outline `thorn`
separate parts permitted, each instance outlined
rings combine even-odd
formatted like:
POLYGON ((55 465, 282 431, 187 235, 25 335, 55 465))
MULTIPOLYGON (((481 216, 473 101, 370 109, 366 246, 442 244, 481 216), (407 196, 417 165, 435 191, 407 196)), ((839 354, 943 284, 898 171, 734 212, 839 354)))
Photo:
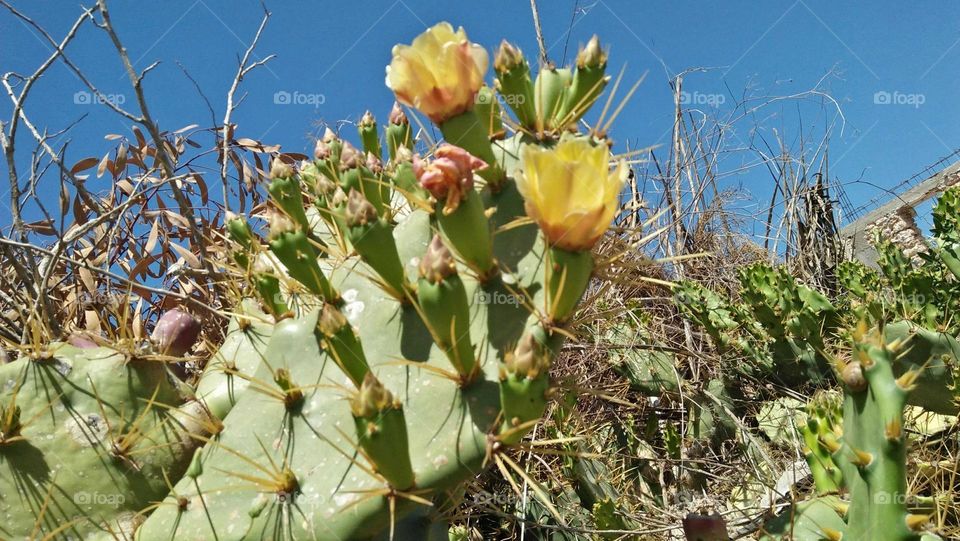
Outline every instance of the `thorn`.
POLYGON ((863 368, 868 369, 874 365, 875 363, 874 359, 870 355, 868 349, 865 347, 858 347, 856 350, 857 359, 859 363, 863 368))
POLYGON ((854 458, 850 461, 859 467, 865 467, 871 464, 873 460, 873 456, 871 453, 853 448, 851 448, 852 453, 854 454, 854 458))
POLYGON ((906 342, 907 341, 901 338, 898 338, 891 342, 886 345, 887 350, 895 354, 901 349, 906 342))
POLYGON ((831 454, 835 453, 841 449, 841 446, 837 440, 833 435, 829 434, 823 434, 818 438, 821 443, 829 450, 831 454))
POLYGON ((910 392, 916 388, 915 382, 920 377, 920 370, 910 369, 900 376, 896 381, 898 387, 906 392, 910 392))
POLYGON ((922 529, 925 524, 929 521, 931 515, 912 514, 908 514, 905 518, 906 525, 913 531, 918 531, 922 529))
POLYGON ((865 336, 868 330, 867 322, 864 319, 860 319, 852 333, 852 337, 856 342, 861 342, 865 336))
POLYGON ((902 436, 902 424, 899 419, 895 419, 886 424, 885 429, 885 436, 888 440, 893 442, 896 441, 898 442, 902 436))
POLYGON ((840 541, 843 536, 842 532, 828 527, 821 528, 821 533, 823 537, 831 541, 840 541))

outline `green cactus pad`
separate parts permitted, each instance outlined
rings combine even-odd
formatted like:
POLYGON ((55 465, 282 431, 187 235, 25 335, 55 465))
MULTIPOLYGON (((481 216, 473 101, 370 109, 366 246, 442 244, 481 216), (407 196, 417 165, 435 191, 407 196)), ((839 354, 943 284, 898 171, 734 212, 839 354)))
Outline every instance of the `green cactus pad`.
POLYGON ((186 468, 196 444, 184 431, 196 432, 203 413, 201 408, 186 408, 181 416, 173 410, 183 402, 162 361, 126 360, 123 355, 107 348, 80 349, 61 343, 51 344, 52 358, 34 361, 25 356, 0 368, 0 404, 20 408, 20 438, 0 444, 0 537, 7 539, 48 536, 83 537, 98 533, 130 533, 143 517, 139 513, 169 493, 165 476, 176 480, 186 468))
MULTIPOLYGON (((317 311, 277 323, 253 379, 224 420, 224 432, 202 450, 202 474, 182 479, 173 492, 191 501, 185 510, 173 504, 173 495, 138 530, 139 538, 227 539, 266 538, 279 534, 327 539, 363 539, 382 534, 391 522, 386 482, 370 473, 371 466, 359 452, 347 397, 355 385, 317 344, 317 311), (288 369, 292 380, 304 389, 303 407, 294 414, 265 389, 274 386, 270 370, 288 369), (286 468, 296 476, 298 495, 277 494, 279 473, 286 468)), ((402 305, 365 277, 375 273, 364 262, 352 258, 335 270, 331 280, 343 297, 342 311, 355 328, 372 371, 401 402, 408 427, 409 446, 418 497, 442 503, 453 488, 482 470, 488 450, 488 436, 497 432, 500 411, 499 366, 505 355, 513 350, 525 329, 537 321, 527 306, 543 306, 543 247, 532 224, 514 229, 494 239, 495 258, 508 265, 505 272, 480 286, 465 268, 459 269, 469 304, 470 333, 482 371, 478 379, 464 389, 429 368, 451 371, 447 355, 434 341, 413 305, 402 305)), ((408 279, 417 276, 417 263, 432 236, 428 214, 418 210, 401 217, 393 232, 408 279)), ((493 223, 512 221, 523 208, 516 190, 508 184, 496 197, 498 209, 493 223)), ((395 517, 399 526, 407 516, 431 509, 398 496, 395 517)))

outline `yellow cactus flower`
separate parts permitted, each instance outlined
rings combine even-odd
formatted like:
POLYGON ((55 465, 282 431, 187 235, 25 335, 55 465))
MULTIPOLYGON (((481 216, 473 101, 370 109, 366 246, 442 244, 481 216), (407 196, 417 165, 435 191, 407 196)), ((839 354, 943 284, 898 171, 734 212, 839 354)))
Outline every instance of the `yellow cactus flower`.
POLYGON ((618 198, 629 171, 622 160, 610 171, 610 151, 606 145, 593 145, 587 139, 577 138, 564 140, 551 149, 528 145, 521 150, 521 170, 517 180, 518 189, 524 198, 527 214, 538 223, 549 244, 553 247, 575 252, 590 249, 608 228, 619 207, 618 198))
POLYGON ((439 124, 472 108, 476 94, 482 85, 484 76, 488 66, 488 54, 482 46, 470 42, 462 27, 455 31, 449 23, 442 21, 416 37, 411 45, 395 45, 392 51, 393 59, 387 68, 386 85, 394 91, 399 102, 420 110, 434 122, 439 124))

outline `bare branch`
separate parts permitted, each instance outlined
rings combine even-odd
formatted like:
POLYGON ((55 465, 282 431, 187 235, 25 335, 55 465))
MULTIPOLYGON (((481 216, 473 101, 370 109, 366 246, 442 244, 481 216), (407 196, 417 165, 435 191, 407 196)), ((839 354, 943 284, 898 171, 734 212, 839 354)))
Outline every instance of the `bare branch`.
POLYGON ((248 65, 249 60, 258 43, 262 33, 271 15, 264 5, 263 7, 264 14, 254 37, 239 63, 237 72, 227 94, 226 109, 222 124, 221 159, 221 167, 220 172, 223 194, 223 203, 226 209, 230 209, 228 194, 228 162, 227 155, 232 137, 230 124, 233 112, 239 104, 234 104, 234 96, 246 74, 258 67, 264 65, 276 55, 270 55, 263 59, 248 65))

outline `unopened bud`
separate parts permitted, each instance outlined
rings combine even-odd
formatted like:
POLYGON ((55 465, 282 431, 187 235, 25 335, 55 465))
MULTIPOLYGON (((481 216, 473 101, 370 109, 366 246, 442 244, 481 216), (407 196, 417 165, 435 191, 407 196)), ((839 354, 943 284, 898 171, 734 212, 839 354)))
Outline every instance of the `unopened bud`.
POLYGON ((395 160, 398 163, 409 163, 413 161, 414 157, 411 149, 405 146, 399 146, 396 151, 395 160))
POLYGON ((318 320, 318 328, 326 337, 331 337, 338 333, 348 322, 340 310, 331 304, 325 303, 318 320))
POLYGON ((389 120, 390 124, 397 125, 405 125, 410 123, 406 116, 399 103, 394 101, 394 104, 389 115, 389 120))
POLYGON ((334 189, 333 194, 330 200, 330 205, 335 208, 339 208, 347 202, 347 195, 339 185, 336 185, 334 189))
POLYGON ((534 379, 549 368, 550 362, 550 358, 549 353, 546 349, 537 339, 533 333, 528 332, 523 337, 514 350, 505 360, 506 368, 511 373, 529 378, 534 379))
POLYGON ((364 226, 377 220, 378 216, 376 209, 360 192, 355 189, 351 188, 348 198, 346 210, 346 224, 350 227, 364 226))
POLYGON ((588 42, 578 53, 576 60, 577 67, 581 69, 589 67, 605 67, 607 60, 607 53, 601 48, 598 36, 594 35, 588 42))
POLYGON ((494 64, 495 70, 500 73, 507 72, 526 61, 520 49, 511 44, 507 41, 503 39, 495 55, 494 64))
POLYGON ((370 418, 374 416, 378 413, 390 408, 399 408, 399 403, 395 401, 393 396, 371 372, 368 372, 365 377, 357 393, 351 401, 351 408, 355 417, 362 418, 370 418))
POLYGON ((271 165, 270 175, 271 179, 289 178, 289 177, 293 176, 294 172, 292 167, 279 158, 274 158, 271 165))
POLYGON ((437 283, 452 275, 456 274, 456 268, 455 261, 452 254, 439 235, 435 235, 428 247, 426 252, 421 259, 419 266, 420 275, 432 283, 437 283))
POLYGON ((326 127, 323 136, 320 140, 328 144, 338 140, 339 139, 336 133, 328 127, 326 127))
POLYGON ((270 226, 268 235, 270 239, 276 238, 278 235, 295 230, 296 228, 292 220, 284 213, 274 209, 268 212, 270 226))
POLYGON ((325 160, 331 157, 332 151, 328 142, 322 139, 317 140, 314 151, 314 157, 318 160, 325 160))
POLYGON ((381 159, 372 152, 367 152, 366 155, 365 165, 370 171, 378 175, 383 170, 381 159))
POLYGON ((359 127, 364 127, 375 126, 376 122, 375 118, 371 111, 367 110, 361 118, 359 122, 359 127))
POLYGON ((346 140, 343 144, 340 157, 340 165, 341 169, 350 169, 355 168, 361 165, 362 155, 359 150, 346 140))
POLYGON ((860 363, 853 361, 845 365, 842 371, 841 378, 850 389, 855 392, 863 391, 867 385, 860 363))
POLYGON ((337 188, 337 184, 326 176, 327 175, 320 174, 317 178, 316 184, 318 192, 324 195, 329 197, 335 192, 337 188))

